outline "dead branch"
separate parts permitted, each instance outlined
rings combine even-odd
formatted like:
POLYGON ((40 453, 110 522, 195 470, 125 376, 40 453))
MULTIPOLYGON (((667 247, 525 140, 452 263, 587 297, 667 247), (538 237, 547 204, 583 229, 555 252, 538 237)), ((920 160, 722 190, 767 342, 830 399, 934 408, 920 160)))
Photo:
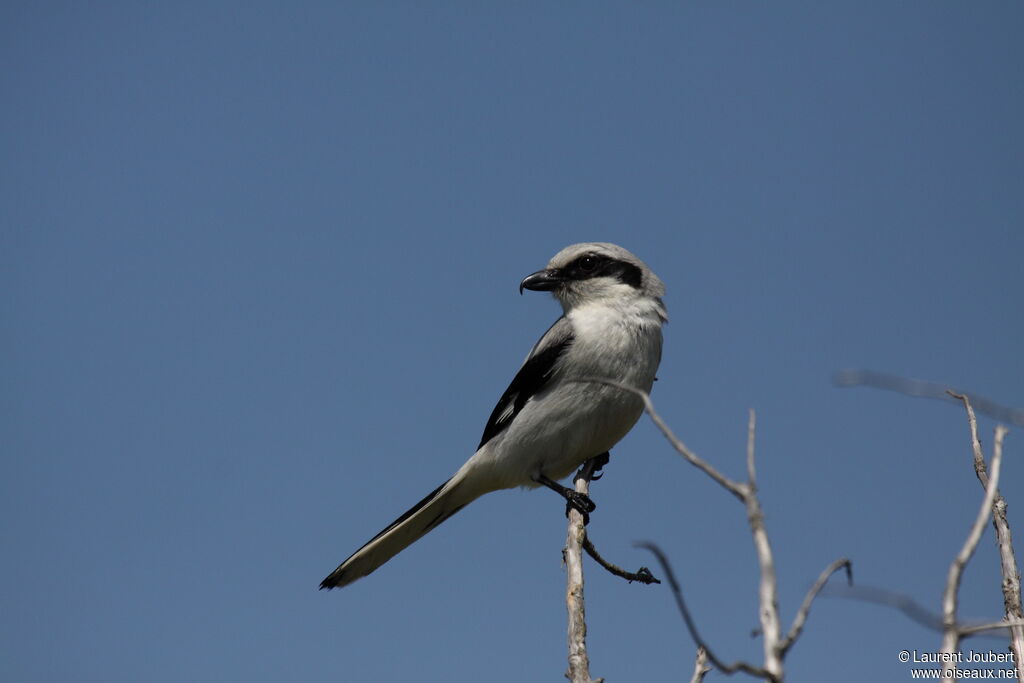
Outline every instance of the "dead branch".
POLYGON ((797 639, 802 631, 813 602, 833 574, 845 567, 848 585, 852 586, 852 562, 846 558, 840 558, 832 563, 822 571, 817 580, 807 594, 795 617, 789 632, 780 644, 780 653, 783 657, 797 639))
MULTIPOLYGON (((1017 566, 1012 543, 1012 537, 1007 516, 1007 504, 997 487, 992 507, 993 522, 1000 557, 1005 620, 1010 621, 1021 621, 1024 617, 1021 602, 1020 576, 1017 566)), ((950 396, 963 402, 968 417, 975 473, 983 488, 988 488, 989 480, 981 444, 978 435, 976 418, 970 401, 967 396, 950 392, 950 396)), ((1024 627, 1017 626, 1010 629, 1010 645, 1015 657, 1019 679, 1024 678, 1024 627)))
POLYGON ((1024 410, 1016 409, 1003 406, 991 400, 973 393, 957 390, 942 384, 862 369, 847 369, 834 374, 833 382, 840 387, 866 386, 893 391, 916 397, 928 398, 946 401, 951 401, 950 392, 969 397, 978 411, 1005 423, 1024 426, 1024 410))
POLYGON ((583 548, 592 559, 609 572, 614 575, 625 579, 631 583, 635 581, 645 584, 660 584, 661 582, 651 573, 647 567, 640 567, 637 572, 629 572, 614 564, 609 562, 599 554, 596 548, 590 539, 589 532, 585 530, 583 541, 583 548))
POLYGON ((681 587, 667 558, 658 546, 649 542, 641 542, 636 545, 646 549, 653 553, 667 578, 678 608, 692 638, 697 645, 705 651, 707 658, 713 665, 717 669, 723 673, 729 674, 742 671, 754 676, 774 681, 779 679, 774 678, 772 674, 766 670, 742 661, 737 661, 731 664, 726 664, 717 657, 700 635, 683 597, 681 587))
MULTIPOLYGON (((576 508, 567 508, 568 526, 566 545, 563 554, 567 570, 567 589, 566 598, 568 617, 568 659, 569 667, 566 677, 573 683, 601 683, 603 679, 591 680, 589 672, 589 659, 586 647, 586 633, 582 547, 585 536, 584 517, 576 508)), ((575 490, 586 496, 589 491, 589 483, 598 465, 598 458, 593 458, 584 463, 574 478, 575 490)))
POLYGON ((943 675, 946 676, 946 671, 954 671, 956 667, 953 654, 958 651, 961 634, 957 622, 958 593, 963 571, 976 549, 991 511, 998 484, 1002 457, 1002 441, 1007 429, 1000 424, 996 429, 990 475, 983 501, 961 550, 950 565, 942 602, 942 616, 944 631, 940 652, 950 654, 949 660, 943 664, 943 675))
POLYGON ((924 627, 939 633, 943 631, 942 619, 939 615, 927 609, 907 595, 886 589, 870 586, 861 585, 839 589, 832 589, 823 593, 827 596, 859 600, 894 608, 913 621, 924 627))
POLYGON ((983 633, 1002 631, 1012 632, 1012 630, 1019 628, 1024 627, 1024 620, 1003 620, 1005 621, 994 622, 969 626, 962 626, 958 629, 964 638, 983 633))
MULTIPOLYGON (((679 609, 695 642, 706 650, 708 658, 716 667, 725 673, 740 671, 772 681, 783 681, 783 657, 800 633, 810 608, 810 602, 820 589, 816 589, 800 610, 787 638, 783 641, 778 613, 777 581, 771 548, 757 491, 755 457, 756 413, 751 409, 748 420, 747 463, 748 482, 743 483, 735 482, 726 477, 691 451, 678 439, 656 411, 650 398, 645 392, 615 384, 640 396, 644 402, 645 410, 676 451, 741 501, 745 506, 760 570, 759 590, 761 631, 763 639, 764 667, 757 667, 741 661, 726 665, 712 653, 706 642, 700 639, 679 587, 663 554, 652 544, 644 545, 655 554, 669 578, 679 609)), ((849 562, 837 561, 836 569, 849 562)), ((825 580, 833 573, 834 569, 826 575, 825 580)))
POLYGON ((742 661, 727 665, 714 655, 706 642, 701 639, 683 598, 682 591, 665 556, 657 546, 651 543, 639 544, 655 554, 668 578, 681 614, 694 641, 706 651, 707 657, 718 669, 727 674, 741 671, 777 683, 783 681, 783 658, 800 634, 809 613, 811 603, 828 577, 845 565, 850 576, 849 561, 837 560, 813 588, 801 607, 787 636, 783 638, 778 612, 777 580, 772 552, 757 491, 755 453, 756 413, 751 409, 748 421, 746 459, 748 482, 736 482, 731 480, 698 456, 679 440, 657 412, 648 394, 638 389, 612 380, 589 378, 584 380, 610 385, 638 396, 643 401, 645 411, 672 446, 681 456, 733 495, 744 504, 760 570, 759 595, 760 634, 763 638, 764 663, 761 668, 742 661))
POLYGON ((707 655, 705 649, 702 647, 698 647, 695 659, 694 671, 691 679, 691 683, 702 683, 707 672, 708 672, 712 669, 707 666, 707 655))
POLYGON ((755 547, 760 570, 759 590, 761 631, 763 636, 764 668, 769 672, 771 680, 781 681, 783 676, 783 668, 781 642, 781 626, 778 613, 777 588, 777 579, 772 552, 757 491, 754 450, 756 415, 754 411, 750 409, 748 420, 747 458, 748 480, 743 501, 746 507, 748 520, 755 547))
MULTIPOLYGON (((941 634, 944 630, 941 616, 925 608, 908 596, 897 592, 871 586, 861 585, 839 589, 824 589, 821 594, 827 597, 836 597, 859 600, 894 608, 921 626, 941 634)), ((988 637, 1005 637, 1014 627, 1024 626, 1024 620, 989 622, 968 622, 960 620, 955 627, 964 640, 975 636, 988 637)))

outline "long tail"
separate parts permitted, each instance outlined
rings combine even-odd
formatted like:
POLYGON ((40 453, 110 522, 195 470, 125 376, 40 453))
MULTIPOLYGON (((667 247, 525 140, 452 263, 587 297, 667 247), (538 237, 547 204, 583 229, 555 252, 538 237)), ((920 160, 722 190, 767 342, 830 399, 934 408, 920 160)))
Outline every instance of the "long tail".
POLYGON ((462 469, 450 479, 432 492, 379 533, 343 562, 321 582, 320 589, 331 589, 345 586, 369 574, 454 514, 480 495, 482 491, 472 491, 462 469))

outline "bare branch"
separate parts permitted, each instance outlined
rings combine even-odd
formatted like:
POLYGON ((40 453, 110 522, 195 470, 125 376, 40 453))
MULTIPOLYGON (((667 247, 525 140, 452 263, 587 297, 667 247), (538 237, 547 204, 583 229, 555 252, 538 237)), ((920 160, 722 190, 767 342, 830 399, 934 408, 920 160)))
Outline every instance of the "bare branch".
MULTIPOLYGON (((760 570, 759 593, 761 632, 763 638, 764 668, 760 669, 739 661, 731 668, 723 666, 712 654, 706 643, 697 640, 708 652, 708 656, 717 668, 727 673, 740 670, 774 681, 781 681, 783 677, 781 642, 781 628, 778 615, 777 580, 771 548, 756 487, 755 448, 756 414, 751 409, 748 422, 747 465, 749 481, 745 483, 734 482, 695 454, 678 439, 654 408, 652 401, 646 392, 612 380, 595 379, 587 380, 611 385, 641 397, 648 415, 678 453, 741 501, 745 507, 760 570)), ((696 641, 696 631, 682 600, 681 591, 675 590, 677 602, 696 641)), ((656 554, 664 566, 668 565, 658 550, 656 554)))
POLYGON ((695 659, 695 663, 694 672, 691 679, 691 683, 700 683, 704 680, 705 674, 711 670, 711 668, 707 666, 707 657, 706 650, 702 647, 698 647, 695 659))
POLYGON ((833 574, 841 569, 845 568, 848 584, 852 586, 852 562, 846 558, 841 558, 836 560, 823 570, 814 584, 807 594, 795 617, 789 632, 779 646, 781 658, 785 655, 795 642, 801 633, 813 602, 833 574))
POLYGON ((583 548, 588 554, 593 559, 605 569, 614 575, 625 579, 631 583, 635 581, 648 585, 653 583, 658 584, 662 583, 645 567, 641 567, 637 572, 629 572, 616 565, 609 562, 600 555, 596 549, 589 536, 589 532, 585 531, 583 541, 583 548))
POLYGON ((1018 570, 1012 544, 1012 539, 1007 517, 1007 505, 1001 495, 997 494, 993 507, 993 523, 996 528, 997 541, 1000 553, 1005 616, 1006 620, 1018 624, 1011 629, 1010 644, 1014 654, 1019 680, 1024 680, 1024 609, 1022 609, 1021 588, 1021 576, 1018 570))
POLYGON ((915 622, 926 628, 941 633, 943 629, 942 621, 940 617, 906 595, 886 589, 870 586, 861 585, 838 589, 828 589, 824 594, 830 597, 837 597, 860 600, 895 608, 915 622))
POLYGON ((833 563, 819 579, 798 611, 791 632, 783 639, 778 612, 777 576, 763 512, 757 493, 755 455, 756 413, 751 409, 748 420, 746 460, 748 481, 741 483, 731 480, 690 450, 672 431, 657 412, 648 394, 638 389, 610 380, 595 378, 583 380, 610 385, 635 394, 643 401, 645 411, 677 452, 737 498, 744 504, 759 566, 759 601, 760 633, 763 638, 764 664, 761 668, 739 661, 727 666, 715 656, 706 643, 701 639, 683 598, 681 589, 663 553, 653 543, 640 544, 654 553, 669 578, 678 607, 695 642, 706 651, 707 656, 716 668, 726 673, 741 671, 775 682, 783 680, 783 658, 800 634, 807 619, 812 602, 830 576, 844 565, 852 582, 852 576, 849 561, 844 559, 833 563))
MULTIPOLYGON (((586 633, 583 568, 581 547, 585 535, 584 516, 574 508, 568 508, 568 524, 567 539, 564 554, 567 571, 567 590, 566 597, 568 616, 568 655, 569 669, 565 676, 573 683, 600 683, 601 679, 595 682, 589 676, 589 658, 586 647, 586 633)), ((575 490, 584 495, 588 493, 590 480, 597 466, 598 458, 592 458, 583 465, 574 478, 575 490)))
MULTIPOLYGON (((906 595, 885 589, 862 585, 839 589, 823 589, 821 594, 828 597, 836 597, 859 600, 891 607, 900 611, 906 616, 923 627, 938 633, 945 633, 941 617, 906 595)), ((1004 621, 995 622, 980 622, 971 623, 960 621, 956 624, 956 630, 965 638, 977 636, 988 637, 995 637, 995 633, 1024 625, 1024 620, 1004 621)))
MULTIPOLYGON (((948 401, 952 400, 948 394, 951 388, 947 385, 862 369, 848 369, 836 373, 833 379, 835 384, 841 387, 866 386, 903 393, 907 395, 948 401)), ((958 394, 968 396, 978 411, 1000 421, 1024 427, 1024 410, 1010 408, 973 393, 954 390, 958 394)))
MULTIPOLYGON (((1024 620, 1024 612, 1021 601, 1021 578, 1017 565, 1012 543, 1012 537, 1007 516, 1007 504, 997 488, 992 508, 993 523, 996 533, 996 538, 1000 556, 1005 618, 1007 622, 1018 622, 1017 626, 1012 627, 1010 631, 1010 646, 1014 654, 1019 679, 1024 679, 1024 626, 1018 624, 1024 620)), ((999 425, 996 432, 993 447, 993 461, 999 453, 1000 458, 1005 430, 999 425)), ((980 463, 982 469, 978 471, 979 480, 985 482, 984 461, 980 463)))
POLYGON ((684 444, 672 431, 656 411, 648 394, 640 389, 612 380, 597 378, 586 378, 576 381, 602 383, 632 393, 641 399, 649 416, 674 449, 690 463, 702 471, 740 500, 744 501, 749 489, 748 485, 735 482, 719 472, 711 465, 699 457, 684 444))
POLYGON ((1018 619, 1016 620, 995 622, 970 626, 963 626, 958 629, 961 635, 966 638, 970 636, 993 631, 1012 630, 1024 627, 1024 619, 1018 619))
POLYGON ((765 669, 759 668, 742 661, 738 661, 728 665, 717 657, 700 635, 683 598, 681 587, 667 558, 658 546, 649 542, 642 542, 635 545, 646 549, 654 554, 668 580, 680 613, 694 642, 705 651, 708 659, 718 670, 726 674, 742 671, 754 676, 774 681, 778 680, 774 675, 765 669))
POLYGON ((968 395, 957 393, 947 389, 946 394, 951 397, 962 402, 965 408, 968 420, 972 450, 974 465, 976 474, 981 481, 983 488, 987 489, 988 483, 985 463, 982 448, 978 434, 976 417, 968 395))
MULTIPOLYGON (((866 385, 912 395, 943 400, 958 400, 964 405, 968 419, 975 472, 986 493, 984 503, 963 547, 950 567, 943 597, 943 616, 940 623, 943 633, 943 652, 953 653, 958 647, 960 638, 991 630, 1009 628, 1010 644, 1016 662, 1018 678, 1024 678, 1024 611, 1021 604, 1020 574, 1016 562, 1006 510, 1006 502, 995 484, 998 479, 998 465, 1002 456, 1002 443, 1007 429, 999 424, 996 429, 993 450, 992 481, 989 477, 978 433, 973 403, 979 411, 1003 421, 1024 426, 1024 411, 1005 407, 976 394, 955 391, 944 385, 863 370, 846 370, 835 375, 835 383, 840 386, 866 385), (957 623, 956 615, 958 590, 963 570, 973 554, 980 539, 990 508, 1000 555, 1005 617, 1003 622, 978 626, 965 626, 957 623)), ((937 619, 909 598, 888 593, 885 598, 874 600, 898 607, 913 619, 931 627, 937 619)), ((943 674, 956 668, 952 661, 944 665, 943 674)))
POLYGON ((764 667, 769 673, 772 680, 781 680, 783 675, 781 640, 781 627, 778 613, 777 580, 772 552, 764 521, 764 516, 757 493, 754 450, 756 418, 755 411, 750 410, 748 421, 747 465, 750 478, 743 498, 754 543, 760 571, 759 593, 761 632, 763 637, 764 667))
MULTIPOLYGON (((1001 425, 996 428, 995 441, 999 445, 994 449, 989 480, 982 504, 963 546, 950 566, 942 602, 944 635, 942 641, 941 652, 950 654, 950 660, 959 647, 960 634, 957 625, 957 617, 958 593, 963 571, 976 549, 991 511, 997 488, 1001 465, 1002 455, 1001 443, 1006 430, 1001 425)), ((943 667, 943 672, 955 670, 955 661, 947 661, 943 667)), ((964 398, 965 405, 968 400, 964 398)))
MULTIPOLYGON (((1004 613, 1007 620, 1011 621, 1024 619, 1021 601, 1020 574, 1017 566, 1007 514, 1007 503, 997 488, 992 508, 993 521, 1000 558, 1002 577, 1002 587, 1004 598, 1004 613)), ((975 473, 984 489, 988 487, 988 476, 981 446, 977 431, 977 424, 970 400, 965 396, 950 392, 951 396, 963 402, 967 412, 970 431, 975 473)), ((1024 627, 1017 626, 1010 630, 1010 644, 1015 656, 1018 670, 1018 678, 1024 678, 1024 627)), ((997 437, 999 443, 994 444, 993 449, 1002 447, 1001 438, 997 437)))

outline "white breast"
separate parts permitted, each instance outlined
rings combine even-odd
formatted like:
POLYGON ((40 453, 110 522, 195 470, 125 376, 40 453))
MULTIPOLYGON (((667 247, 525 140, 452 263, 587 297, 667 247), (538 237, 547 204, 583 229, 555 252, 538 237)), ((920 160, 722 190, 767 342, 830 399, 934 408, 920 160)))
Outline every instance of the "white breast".
POLYGON ((628 307, 603 304, 588 304, 576 307, 565 314, 574 330, 574 340, 561 359, 547 389, 530 399, 508 428, 494 438, 474 458, 478 465, 491 470, 499 487, 533 486, 538 473, 556 480, 567 476, 589 458, 611 449, 634 425, 642 413, 642 401, 632 394, 608 385, 578 381, 594 378, 609 379, 650 392, 661 355, 661 320, 653 306, 642 307, 633 299, 628 307))

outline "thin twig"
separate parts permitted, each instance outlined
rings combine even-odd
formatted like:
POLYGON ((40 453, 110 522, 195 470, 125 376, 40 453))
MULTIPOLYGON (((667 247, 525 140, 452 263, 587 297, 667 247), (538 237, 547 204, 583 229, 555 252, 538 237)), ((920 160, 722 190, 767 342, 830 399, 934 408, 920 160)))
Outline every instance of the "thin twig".
POLYGON ((843 589, 828 589, 824 593, 827 597, 846 598, 853 600, 859 600, 889 607, 900 610, 909 620, 938 633, 942 633, 942 617, 930 610, 909 596, 887 589, 874 586, 851 586, 843 589))
POLYGON ((629 572, 614 564, 609 562, 599 554, 589 536, 589 533, 585 529, 583 541, 583 548, 592 559, 609 572, 616 576, 625 579, 631 583, 635 581, 645 584, 660 584, 661 582, 646 567, 642 567, 636 572, 629 572))
POLYGON ((742 661, 737 661, 731 664, 726 664, 716 656, 700 635, 683 597, 681 587, 667 558, 658 546, 649 542, 641 542, 636 545, 646 549, 654 554, 667 578, 680 613, 694 642, 706 652, 708 660, 722 673, 729 674, 739 671, 743 671, 754 676, 772 680, 777 680, 773 675, 765 669, 759 668, 742 661))
POLYGON ((958 651, 960 635, 957 625, 958 592, 963 571, 976 549, 991 511, 997 488, 1001 465, 1002 455, 1001 442, 1006 431, 1003 425, 998 425, 995 432, 995 442, 988 485, 986 489, 984 499, 962 548, 950 565, 942 602, 944 634, 942 640, 941 652, 949 655, 949 660, 944 663, 943 672, 956 670, 953 654, 958 651))
POLYGON ((836 597, 859 600, 891 607, 898 610, 913 621, 926 628, 941 633, 943 629, 942 620, 939 615, 927 609, 907 595, 886 589, 872 586, 860 585, 837 589, 828 589, 823 593, 829 597, 836 597))
POLYGON ((960 633, 964 638, 983 633, 987 633, 992 631, 1011 630, 1024 627, 1024 619, 1017 620, 994 622, 969 626, 962 626, 958 629, 960 633))
MULTIPOLYGON (((922 397, 948 401, 952 400, 948 395, 952 390, 948 385, 862 369, 849 369, 835 373, 833 380, 838 387, 851 387, 860 385, 893 391, 916 397, 922 397)), ((977 394, 953 389, 958 394, 968 396, 978 411, 1000 421, 1024 427, 1024 410, 1009 408, 977 394)))
MULTIPOLYGON (((941 634, 945 631, 941 616, 927 609, 906 595, 885 589, 862 585, 839 589, 823 589, 821 594, 825 596, 859 600, 891 607, 901 612, 906 616, 923 627, 941 634)), ((965 638, 977 636, 986 637, 997 637, 993 632, 1006 631, 1011 628, 1024 625, 1024 620, 989 622, 967 622, 960 620, 956 625, 956 630, 965 638)))
POLYGON ((649 395, 640 389, 612 380, 597 378, 586 378, 576 381, 585 382, 594 382, 609 385, 634 394, 643 401, 645 410, 659 430, 677 452, 693 465, 702 471, 743 502, 750 489, 746 484, 735 482, 724 475, 689 449, 672 431, 656 411, 649 395))
POLYGON ((852 562, 846 558, 841 558, 836 560, 823 570, 815 583, 809 591, 797 613, 789 632, 779 645, 780 656, 784 656, 796 641, 802 631, 813 602, 833 574, 841 569, 845 568, 848 584, 852 586, 852 562))
POLYGON ((976 474, 981 481, 983 488, 987 489, 988 485, 988 481, 985 463, 982 448, 978 434, 977 423, 975 413, 969 398, 966 394, 961 394, 947 389, 946 393, 951 397, 962 402, 965 409, 968 420, 973 459, 976 474))

